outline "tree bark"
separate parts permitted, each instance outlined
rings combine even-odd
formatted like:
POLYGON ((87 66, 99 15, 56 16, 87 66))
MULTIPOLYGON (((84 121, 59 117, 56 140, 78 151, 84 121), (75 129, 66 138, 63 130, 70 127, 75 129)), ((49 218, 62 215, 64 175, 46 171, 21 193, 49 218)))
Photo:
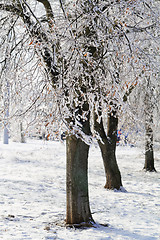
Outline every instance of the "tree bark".
POLYGON ((107 137, 104 128, 102 118, 100 123, 99 124, 96 120, 95 123, 95 129, 99 134, 101 138, 101 140, 98 140, 99 147, 100 147, 103 160, 106 178, 106 181, 105 188, 110 189, 115 189, 119 190, 122 185, 121 174, 119 169, 118 166, 116 158, 116 146, 117 134, 118 118, 114 115, 110 113, 108 115, 108 126, 107 137))
POLYGON ((20 141, 21 143, 25 143, 25 138, 23 130, 23 125, 21 121, 20 123, 20 141))
MULTIPOLYGON (((83 222, 86 223, 90 223, 90 224, 94 222, 91 213, 89 204, 88 183, 88 161, 89 145, 88 145, 79 138, 78 138, 74 135, 68 135, 66 139, 67 155, 67 164, 66 183, 67 199, 66 220, 66 224, 79 224, 83 222)), ((85 133, 89 133, 90 128, 89 127, 89 121, 83 123, 83 130, 85 133)))
POLYGON ((155 167, 154 166, 154 159, 153 142, 153 131, 151 127, 147 122, 145 125, 146 136, 145 134, 145 160, 144 169, 147 171, 156 171, 155 167))
POLYGON ((147 171, 156 171, 155 167, 154 166, 154 159, 153 142, 153 131, 152 127, 153 123, 153 107, 149 98, 149 94, 147 93, 146 92, 145 101, 145 160, 144 169, 147 171))

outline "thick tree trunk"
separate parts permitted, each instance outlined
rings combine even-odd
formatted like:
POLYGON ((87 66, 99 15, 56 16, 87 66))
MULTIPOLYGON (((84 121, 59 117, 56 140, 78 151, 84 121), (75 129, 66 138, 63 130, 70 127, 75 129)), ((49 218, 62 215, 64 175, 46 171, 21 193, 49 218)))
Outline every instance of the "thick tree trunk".
MULTIPOLYGON (((67 154, 67 177, 66 181, 67 201, 66 220, 66 224, 79 224, 83 222, 87 224, 93 223, 93 220, 91 214, 89 203, 88 186, 88 159, 89 145, 88 145, 79 138, 73 135, 69 135, 66 140, 67 154)), ((89 132, 89 121, 83 124, 85 129, 84 132, 89 132)))
POLYGON ((106 181, 105 188, 110 189, 115 189, 119 190, 122 185, 121 176, 116 159, 116 146, 117 134, 118 118, 113 115, 109 114, 108 117, 108 126, 107 137, 106 135, 103 124, 102 119, 100 123, 99 124, 96 120, 95 123, 95 129, 99 134, 102 140, 98 140, 99 147, 100 147, 104 165, 106 177, 106 181))

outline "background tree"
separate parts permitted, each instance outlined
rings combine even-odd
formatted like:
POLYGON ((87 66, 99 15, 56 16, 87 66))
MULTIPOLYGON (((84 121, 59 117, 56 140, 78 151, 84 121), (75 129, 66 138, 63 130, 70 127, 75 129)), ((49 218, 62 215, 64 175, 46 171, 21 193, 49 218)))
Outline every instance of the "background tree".
MULTIPOLYGON (((154 142, 153 140, 157 138, 157 134, 158 128, 156 121, 157 122, 159 118, 158 116, 159 112, 159 96, 158 98, 159 92, 158 75, 154 75, 154 76, 155 77, 151 76, 144 77, 144 81, 142 83, 138 88, 133 91, 133 95, 131 94, 129 99, 130 103, 130 117, 128 114, 128 119, 131 118, 132 124, 131 121, 129 127, 131 128, 125 131, 130 131, 130 134, 133 141, 138 144, 141 142, 141 146, 145 149, 144 152, 145 161, 144 168, 147 171, 155 171, 154 162, 154 142)), ((125 123, 123 124, 122 122, 124 128, 126 128, 125 123)))
POLYGON ((152 93, 153 89, 150 83, 150 78, 146 79, 146 89, 144 101, 144 105, 145 123, 145 160, 144 169, 147 171, 155 171, 154 163, 154 159, 153 142, 153 113, 154 107, 152 99, 153 94, 152 93))

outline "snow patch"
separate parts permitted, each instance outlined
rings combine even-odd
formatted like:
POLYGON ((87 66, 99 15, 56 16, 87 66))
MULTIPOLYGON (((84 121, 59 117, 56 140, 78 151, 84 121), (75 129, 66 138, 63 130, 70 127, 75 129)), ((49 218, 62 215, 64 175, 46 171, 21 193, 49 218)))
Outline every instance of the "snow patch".
MULTIPOLYGON (((64 223, 66 207, 66 195, 65 191, 66 187, 65 178, 66 171, 65 148, 65 144, 56 141, 50 142, 46 142, 38 140, 29 140, 24 144, 10 142, 8 146, 0 144, 0 207, 1 211, 0 218, 0 239, 6 240, 10 239, 15 240, 34 240, 44 239, 75 240, 138 240, 160 240, 160 161, 155 160, 155 166, 158 173, 145 173, 141 170, 144 164, 144 156, 142 150, 138 148, 132 148, 120 146, 117 147, 117 160, 121 172, 123 187, 118 191, 116 190, 112 191, 104 189, 105 177, 103 163, 99 147, 91 146, 89 157, 89 191, 91 211, 94 219, 96 223, 95 227, 75 229, 67 228, 60 223, 64 223)), ((155 151, 155 159, 160 159, 160 155, 159 151, 155 151)))

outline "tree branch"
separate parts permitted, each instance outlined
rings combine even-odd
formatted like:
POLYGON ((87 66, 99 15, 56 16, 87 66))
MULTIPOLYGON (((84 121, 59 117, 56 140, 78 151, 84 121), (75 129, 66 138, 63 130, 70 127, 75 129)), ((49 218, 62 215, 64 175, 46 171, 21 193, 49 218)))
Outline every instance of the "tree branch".
POLYGON ((54 16, 50 2, 47 0, 36 0, 41 3, 42 3, 45 9, 48 23, 50 30, 51 30, 52 25, 52 21, 54 21, 54 16))
POLYGON ((23 15, 22 16, 22 11, 18 8, 11 4, 6 4, 0 3, 0 10, 3 10, 11 13, 22 17, 23 15))

